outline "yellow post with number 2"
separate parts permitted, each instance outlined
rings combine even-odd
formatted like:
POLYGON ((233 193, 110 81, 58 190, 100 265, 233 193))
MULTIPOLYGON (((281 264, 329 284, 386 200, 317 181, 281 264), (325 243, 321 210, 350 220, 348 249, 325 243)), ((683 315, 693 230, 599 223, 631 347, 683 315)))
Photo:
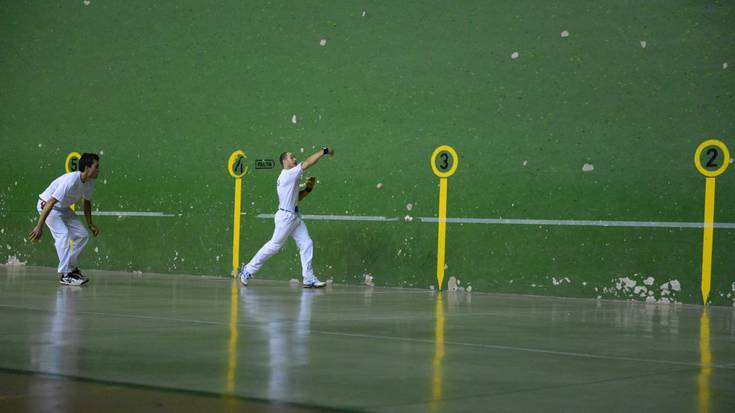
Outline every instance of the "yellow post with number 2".
POLYGON ((714 139, 710 139, 701 143, 696 150, 694 156, 694 163, 699 172, 706 177, 704 219, 704 234, 703 241, 701 290, 704 305, 706 305, 709 297, 711 286, 712 252, 713 248, 714 222, 715 188, 715 177, 723 173, 729 165, 730 161, 730 155, 727 146, 721 141, 714 139))
POLYGON ((458 155, 454 149, 447 145, 441 145, 434 150, 431 159, 431 166, 434 174, 440 178, 440 183, 438 221, 438 237, 437 260, 437 274, 438 290, 441 291, 444 276, 445 258, 446 222, 447 200, 447 178, 454 174, 457 168, 459 161, 458 155))
POLYGON ((230 156, 228 160, 228 170, 230 174, 235 180, 234 210, 233 227, 233 235, 232 270, 231 274, 233 277, 237 275, 239 263, 240 222, 242 190, 242 177, 248 173, 248 168, 245 164, 246 154, 241 150, 235 150, 230 156))

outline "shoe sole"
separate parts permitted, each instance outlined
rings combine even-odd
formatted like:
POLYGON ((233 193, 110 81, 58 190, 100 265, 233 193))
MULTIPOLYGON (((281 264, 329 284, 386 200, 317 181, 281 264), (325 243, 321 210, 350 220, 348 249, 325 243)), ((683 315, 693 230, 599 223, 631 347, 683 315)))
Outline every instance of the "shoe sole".
POLYGON ((327 285, 325 284, 318 285, 312 284, 305 284, 304 283, 303 288, 311 289, 312 288, 323 288, 327 285))
POLYGON ((73 286, 80 286, 86 284, 89 280, 90 279, 85 279, 80 283, 74 283, 59 281, 60 285, 73 286))

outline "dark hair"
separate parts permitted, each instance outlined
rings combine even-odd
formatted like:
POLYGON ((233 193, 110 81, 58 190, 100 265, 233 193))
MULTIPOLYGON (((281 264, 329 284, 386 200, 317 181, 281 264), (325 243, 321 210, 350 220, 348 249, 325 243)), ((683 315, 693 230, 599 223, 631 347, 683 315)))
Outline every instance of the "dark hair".
POLYGON ((81 157, 78 164, 79 166, 79 171, 83 173, 85 169, 92 166, 95 160, 99 162, 99 156, 96 154, 88 153, 84 153, 81 157))
POLYGON ((287 158, 288 152, 283 152, 280 156, 280 161, 282 167, 283 165, 283 161, 287 158))

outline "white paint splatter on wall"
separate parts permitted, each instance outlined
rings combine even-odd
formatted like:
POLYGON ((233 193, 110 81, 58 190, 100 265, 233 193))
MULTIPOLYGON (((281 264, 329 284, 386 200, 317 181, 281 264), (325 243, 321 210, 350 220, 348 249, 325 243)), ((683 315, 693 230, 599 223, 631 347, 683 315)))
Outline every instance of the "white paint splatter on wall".
POLYGON ((671 282, 670 280, 671 289, 674 291, 681 291, 681 286, 679 281, 677 280, 672 280, 671 282))
POLYGON ((644 286, 636 286, 634 289, 633 293, 642 297, 647 295, 647 288, 644 286))
POLYGON ((0 263, 0 266, 11 267, 25 266, 27 263, 27 261, 21 261, 14 255, 10 255, 12 256, 8 256, 7 262, 4 264, 0 263))
POLYGON ((447 291, 457 291, 458 287, 458 283, 456 277, 452 276, 448 279, 447 286, 447 291))

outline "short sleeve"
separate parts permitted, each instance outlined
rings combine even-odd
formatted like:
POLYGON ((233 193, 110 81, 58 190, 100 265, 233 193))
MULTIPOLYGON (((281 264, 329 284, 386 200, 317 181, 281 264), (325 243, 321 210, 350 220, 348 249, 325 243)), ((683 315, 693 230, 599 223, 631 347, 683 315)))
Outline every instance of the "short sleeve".
POLYGON ((57 201, 61 201, 65 198, 70 187, 70 181, 67 179, 62 179, 51 194, 51 196, 57 200, 57 201))

